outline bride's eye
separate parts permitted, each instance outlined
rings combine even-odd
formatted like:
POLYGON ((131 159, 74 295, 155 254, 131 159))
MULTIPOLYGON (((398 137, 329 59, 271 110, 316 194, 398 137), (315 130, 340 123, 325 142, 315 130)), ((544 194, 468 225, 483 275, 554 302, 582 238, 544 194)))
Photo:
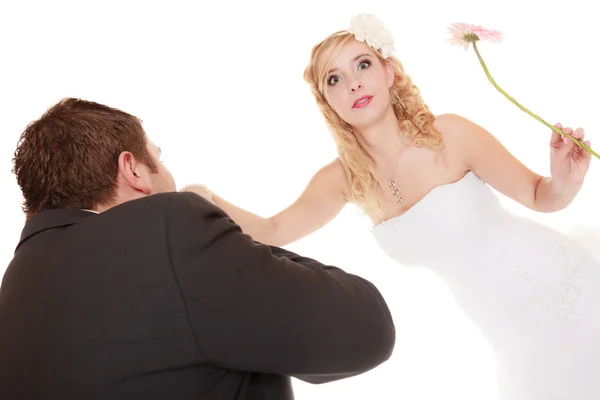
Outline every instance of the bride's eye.
POLYGON ((364 70, 370 67, 372 63, 371 62, 370 60, 365 59, 359 63, 358 68, 360 70, 364 70))
POLYGON ((332 86, 338 83, 340 79, 337 75, 333 75, 328 78, 327 83, 330 86, 332 86))

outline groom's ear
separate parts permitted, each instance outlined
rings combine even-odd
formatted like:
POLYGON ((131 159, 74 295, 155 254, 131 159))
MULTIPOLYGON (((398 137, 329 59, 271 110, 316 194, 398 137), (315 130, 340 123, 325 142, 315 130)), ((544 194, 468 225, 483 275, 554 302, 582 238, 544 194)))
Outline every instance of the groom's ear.
POLYGON ((141 192, 147 195, 151 194, 151 180, 149 174, 150 172, 144 163, 138 161, 132 153, 124 150, 119 156, 118 161, 118 178, 120 178, 121 183, 129 187, 135 191, 141 192))

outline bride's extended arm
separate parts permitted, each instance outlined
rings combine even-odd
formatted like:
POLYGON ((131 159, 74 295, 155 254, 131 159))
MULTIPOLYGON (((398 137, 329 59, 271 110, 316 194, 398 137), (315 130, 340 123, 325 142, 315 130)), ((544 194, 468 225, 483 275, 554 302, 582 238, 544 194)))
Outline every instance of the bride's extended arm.
MULTIPOLYGON (((222 209, 241 227, 243 231, 257 241, 268 245, 283 246, 298 240, 319 229, 331 221, 342 209, 347 202, 346 189, 347 185, 344 171, 340 161, 336 160, 320 169, 312 178, 296 201, 280 212, 268 218, 262 217, 243 209, 212 193, 212 199, 215 204, 222 209)), ((195 192, 207 198, 205 190, 199 187, 192 187, 185 190, 195 192)))

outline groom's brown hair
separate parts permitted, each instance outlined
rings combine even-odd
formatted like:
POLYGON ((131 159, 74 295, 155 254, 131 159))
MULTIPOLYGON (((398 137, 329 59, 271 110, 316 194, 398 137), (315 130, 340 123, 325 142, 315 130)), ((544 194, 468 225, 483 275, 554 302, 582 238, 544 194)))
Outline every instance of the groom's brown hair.
POLYGON ((107 203, 114 199, 118 169, 118 159, 121 152, 128 151, 150 168, 152 172, 157 172, 156 165, 146 147, 146 136, 140 120, 136 117, 120 110, 97 103, 73 98, 67 98, 62 100, 48 110, 37 120, 30 123, 21 135, 13 160, 13 170, 24 197, 23 209, 28 219, 46 209, 64 208, 91 209, 98 205, 107 203))

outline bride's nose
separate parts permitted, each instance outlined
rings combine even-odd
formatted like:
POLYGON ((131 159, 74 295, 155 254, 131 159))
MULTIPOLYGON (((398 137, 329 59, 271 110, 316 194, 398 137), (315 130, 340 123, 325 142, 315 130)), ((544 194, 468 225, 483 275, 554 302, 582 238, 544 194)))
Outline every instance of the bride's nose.
POLYGON ((351 93, 355 93, 363 87, 362 83, 356 79, 354 79, 351 83, 350 81, 349 90, 351 93))

